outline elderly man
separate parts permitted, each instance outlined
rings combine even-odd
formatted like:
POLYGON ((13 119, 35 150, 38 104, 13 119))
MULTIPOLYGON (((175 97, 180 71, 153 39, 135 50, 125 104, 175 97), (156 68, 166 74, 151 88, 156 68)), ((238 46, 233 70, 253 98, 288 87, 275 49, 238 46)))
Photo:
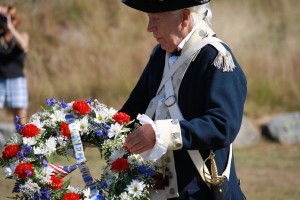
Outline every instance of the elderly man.
POLYGON ((126 139, 126 143, 131 152, 140 154, 146 159, 155 159, 161 166, 163 178, 163 185, 151 194, 162 199, 193 199, 197 200, 222 199, 244 199, 236 174, 232 149, 232 143, 240 130, 247 90, 245 76, 228 46, 218 39, 209 25, 212 15, 208 0, 123 0, 123 3, 133 8, 147 13, 149 20, 147 31, 152 32, 158 44, 153 50, 149 60, 138 82, 121 110, 140 120, 141 126, 131 133, 126 139), (147 115, 139 115, 143 113, 147 115))

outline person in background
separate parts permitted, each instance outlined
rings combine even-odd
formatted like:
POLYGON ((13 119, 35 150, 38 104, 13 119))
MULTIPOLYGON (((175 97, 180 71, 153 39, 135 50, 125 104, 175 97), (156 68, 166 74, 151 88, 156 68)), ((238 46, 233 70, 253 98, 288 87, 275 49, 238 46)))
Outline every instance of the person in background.
POLYGON ((156 160, 161 167, 158 177, 158 187, 151 194, 151 199, 181 199, 210 200, 215 199, 238 200, 245 198, 240 186, 236 173, 232 145, 239 131, 241 125, 247 91, 247 83, 246 78, 240 66, 228 46, 217 37, 210 25, 212 14, 208 0, 123 0, 122 2, 132 8, 147 13, 148 19, 147 31, 151 33, 158 43, 154 48, 147 64, 141 76, 126 102, 119 111, 129 114, 132 118, 140 120, 140 126, 127 136, 125 143, 131 152, 142 155, 144 159, 156 160))
POLYGON ((19 118, 18 123, 23 124, 26 122, 26 118, 28 105, 28 96, 27 81, 24 74, 24 67, 26 55, 28 51, 29 47, 29 36, 27 32, 19 32, 18 28, 20 24, 20 17, 17 10, 15 6, 7 5, 0 5, 0 108, 4 108, 5 104, 9 108, 12 113, 15 122, 15 117, 19 118))

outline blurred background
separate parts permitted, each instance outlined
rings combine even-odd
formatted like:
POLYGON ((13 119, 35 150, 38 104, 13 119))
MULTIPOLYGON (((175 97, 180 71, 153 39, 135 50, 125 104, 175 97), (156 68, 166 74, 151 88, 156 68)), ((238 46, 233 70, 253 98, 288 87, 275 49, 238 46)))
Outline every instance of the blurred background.
MULTIPOLYGON (((30 103, 28 116, 41 110, 40 106, 45 106, 45 98, 63 99, 68 102, 77 99, 97 99, 101 102, 116 109, 120 108, 134 86, 146 63, 153 47, 156 43, 151 34, 146 31, 147 23, 146 15, 123 5, 120 0, 90 0, 86 1, 76 0, 23 0, 0 0, 0 3, 11 3, 17 6, 22 20, 19 30, 27 31, 31 39, 25 70, 28 81, 30 103)), ((230 46, 246 75, 248 80, 248 94, 245 109, 245 114, 255 125, 259 125, 262 120, 283 112, 292 112, 300 110, 300 24, 300 0, 213 0, 211 4, 213 12, 213 29, 222 40, 230 46)), ((300 145, 282 145, 262 139, 259 143, 237 151, 237 170, 243 181, 241 186, 249 199, 296 199, 300 197, 299 180, 294 177, 300 176, 300 145)), ((0 122, 12 122, 11 116, 6 110, 0 110, 0 122)), ((0 190, 0 198, 9 195, 10 190, 2 180, 0 190)))

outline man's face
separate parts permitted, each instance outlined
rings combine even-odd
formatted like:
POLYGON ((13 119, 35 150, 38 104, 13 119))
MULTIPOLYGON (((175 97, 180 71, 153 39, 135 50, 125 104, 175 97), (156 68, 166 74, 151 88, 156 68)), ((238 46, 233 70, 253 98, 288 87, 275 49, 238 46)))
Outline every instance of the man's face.
POLYGON ((188 33, 187 27, 183 25, 183 21, 184 21, 182 10, 181 10, 177 12, 172 12, 152 13, 148 13, 149 22, 148 24, 147 31, 153 33, 153 36, 161 46, 162 48, 168 52, 173 52, 188 33))

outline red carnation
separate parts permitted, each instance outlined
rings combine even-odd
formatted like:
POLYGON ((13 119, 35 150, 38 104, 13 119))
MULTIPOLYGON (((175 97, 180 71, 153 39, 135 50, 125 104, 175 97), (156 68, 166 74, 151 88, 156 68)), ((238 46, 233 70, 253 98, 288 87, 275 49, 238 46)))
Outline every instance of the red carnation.
POLYGON ((34 175, 34 170, 32 164, 28 163, 22 163, 17 165, 14 172, 16 176, 22 179, 25 179, 26 178, 34 175))
POLYGON ((50 187, 54 190, 58 190, 62 188, 63 184, 63 182, 61 178, 55 176, 51 176, 50 179, 51 180, 50 187))
POLYGON ((64 122, 62 122, 60 128, 60 133, 65 136, 65 137, 70 138, 71 136, 70 130, 68 124, 67 124, 64 122))
POLYGON ((127 125, 130 121, 130 116, 123 112, 116 112, 118 113, 114 114, 112 118, 118 123, 121 124, 127 123, 127 125))
POLYGON ((72 192, 68 193, 66 193, 62 198, 62 200, 80 200, 80 195, 76 193, 72 192))
POLYGON ((129 168, 128 162, 127 159, 121 158, 116 159, 112 164, 111 169, 111 170, 118 171, 123 171, 129 168))
POLYGON ((17 157, 18 153, 20 150, 19 146, 17 144, 14 144, 6 146, 2 154, 2 157, 4 160, 9 159, 15 157, 17 157))
POLYGON ((21 133, 22 131, 22 136, 25 137, 33 137, 39 134, 41 130, 36 126, 33 124, 28 124, 23 127, 21 133))
POLYGON ((72 107, 75 112, 75 113, 84 115, 85 114, 89 114, 91 111, 91 109, 87 102, 83 101, 76 101, 74 102, 72 107))

